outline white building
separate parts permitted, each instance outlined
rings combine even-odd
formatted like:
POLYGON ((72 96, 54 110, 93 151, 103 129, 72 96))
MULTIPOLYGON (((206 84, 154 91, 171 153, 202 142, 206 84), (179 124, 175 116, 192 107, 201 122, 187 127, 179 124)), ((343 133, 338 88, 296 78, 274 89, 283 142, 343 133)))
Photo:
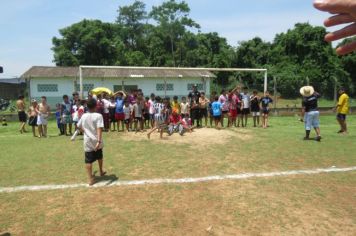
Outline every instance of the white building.
MULTIPOLYGON (((152 92, 161 97, 167 96, 171 97, 176 96, 180 97, 185 96, 191 91, 194 84, 197 84, 200 91, 204 91, 206 94, 210 94, 210 87, 211 79, 216 76, 209 71, 201 70, 175 70, 169 69, 161 70, 139 69, 105 69, 92 68, 83 70, 83 85, 84 95, 86 96, 87 92, 96 87, 105 87, 115 91, 121 90, 130 91, 133 89, 142 89, 145 96, 149 96, 152 92)), ((64 94, 70 95, 75 91, 79 91, 79 67, 56 67, 34 66, 22 75, 22 79, 26 79, 28 86, 28 93, 30 98, 38 99, 42 96, 46 96, 49 103, 53 109, 56 103, 60 103, 64 94)))

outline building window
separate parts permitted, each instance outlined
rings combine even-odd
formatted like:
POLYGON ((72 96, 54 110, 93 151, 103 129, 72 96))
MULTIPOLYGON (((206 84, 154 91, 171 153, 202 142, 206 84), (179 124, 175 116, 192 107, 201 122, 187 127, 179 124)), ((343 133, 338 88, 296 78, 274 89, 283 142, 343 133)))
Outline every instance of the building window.
MULTIPOLYGON (((187 85, 187 90, 189 91, 193 90, 193 85, 196 85, 192 83, 191 83, 187 85)), ((197 89, 200 90, 204 90, 204 88, 203 84, 197 84, 197 89)))
MULTIPOLYGON (((94 84, 83 84, 83 91, 89 92, 90 91, 93 89, 94 89, 94 84)), ((78 84, 76 84, 76 91, 80 91, 80 85, 78 84)))
POLYGON ((38 84, 37 87, 37 91, 40 92, 58 92, 58 85, 56 84, 38 84))
POLYGON ((174 89, 174 84, 161 84, 156 84, 156 91, 165 91, 165 85, 166 85, 166 91, 173 91, 174 89))

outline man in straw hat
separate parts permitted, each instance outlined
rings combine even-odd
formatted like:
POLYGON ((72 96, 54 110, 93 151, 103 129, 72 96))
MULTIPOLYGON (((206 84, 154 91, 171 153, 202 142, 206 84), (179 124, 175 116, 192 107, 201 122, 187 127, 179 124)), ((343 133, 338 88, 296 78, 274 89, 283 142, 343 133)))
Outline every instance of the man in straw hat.
POLYGON ((319 124, 320 123, 319 119, 318 102, 318 98, 321 96, 316 92, 315 92, 313 87, 311 86, 305 86, 300 89, 300 93, 303 97, 302 106, 302 117, 304 117, 304 119, 306 135, 303 140, 309 140, 310 138, 310 132, 312 127, 315 129, 317 136, 315 140, 320 142, 321 140, 319 124))

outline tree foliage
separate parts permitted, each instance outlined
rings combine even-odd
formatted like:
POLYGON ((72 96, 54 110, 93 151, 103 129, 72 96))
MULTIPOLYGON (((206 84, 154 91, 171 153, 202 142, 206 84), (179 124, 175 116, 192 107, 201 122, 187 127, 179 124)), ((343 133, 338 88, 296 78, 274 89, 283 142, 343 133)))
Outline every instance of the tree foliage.
MULTIPOLYGON (((101 22, 100 20, 84 20, 59 30, 61 37, 52 38, 55 63, 60 66, 77 66, 81 64, 94 65, 168 66, 193 67, 230 67, 267 68, 269 73, 269 81, 277 80, 278 92, 284 97, 297 97, 300 86, 308 83, 313 86, 326 97, 332 97, 335 84, 347 87, 353 96, 356 85, 356 53, 341 57, 337 57, 332 46, 323 40, 326 30, 322 27, 314 27, 307 23, 298 23, 291 29, 284 33, 277 34, 273 42, 266 42, 257 37, 247 41, 240 42, 234 47, 228 44, 226 40, 216 32, 206 33, 201 33, 199 24, 190 18, 190 7, 185 1, 167 0, 160 5, 152 7, 151 11, 147 12, 144 2, 136 0, 130 5, 119 7, 116 21, 112 23, 101 22)), ((263 91, 263 76, 253 73, 217 73, 217 79, 213 82, 221 87, 231 87, 241 78, 247 86, 263 91)))

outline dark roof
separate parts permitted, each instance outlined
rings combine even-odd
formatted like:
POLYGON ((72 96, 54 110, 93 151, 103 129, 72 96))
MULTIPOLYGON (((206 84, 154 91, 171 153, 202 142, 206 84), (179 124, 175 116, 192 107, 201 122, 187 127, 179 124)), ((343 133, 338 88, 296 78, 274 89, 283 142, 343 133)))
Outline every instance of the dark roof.
POLYGON ((25 80, 21 78, 11 78, 7 79, 3 78, 5 79, 0 79, 0 83, 14 84, 18 84, 25 83, 25 80))
MULTIPOLYGON (((201 77, 215 77, 215 75, 210 72, 206 70, 186 70, 182 69, 178 71, 170 69, 159 70, 151 69, 143 69, 111 68, 86 68, 82 70, 83 72, 83 76, 87 78, 117 78, 115 77, 124 78, 136 77, 155 78, 169 78, 188 77, 192 78, 201 77)), ((25 79, 33 77, 42 78, 74 77, 79 77, 79 67, 59 67, 37 66, 33 66, 20 77, 25 79)))

